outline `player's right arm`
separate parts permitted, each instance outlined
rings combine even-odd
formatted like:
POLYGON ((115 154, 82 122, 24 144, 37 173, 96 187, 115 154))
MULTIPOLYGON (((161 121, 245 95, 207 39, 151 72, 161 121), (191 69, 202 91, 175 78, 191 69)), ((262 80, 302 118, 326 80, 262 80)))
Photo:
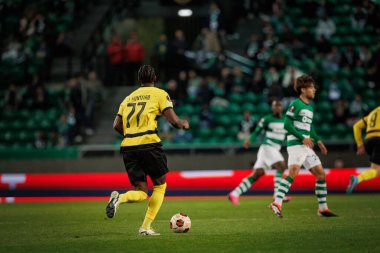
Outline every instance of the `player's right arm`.
POLYGON ((359 154, 360 155, 365 153, 365 151, 362 138, 362 130, 366 128, 367 122, 366 124, 368 115, 367 117, 366 115, 365 117, 361 119, 353 125, 354 138, 357 145, 357 154, 359 154))
POLYGON ((265 118, 261 118, 254 131, 255 132, 252 132, 249 138, 250 139, 245 140, 243 147, 246 149, 248 149, 251 144, 257 137, 264 128, 265 122, 266 124, 265 118))
POLYGON ((173 125, 173 127, 180 129, 185 129, 185 130, 189 129, 189 122, 186 120, 180 119, 172 108, 166 108, 163 113, 163 114, 168 122, 173 125))

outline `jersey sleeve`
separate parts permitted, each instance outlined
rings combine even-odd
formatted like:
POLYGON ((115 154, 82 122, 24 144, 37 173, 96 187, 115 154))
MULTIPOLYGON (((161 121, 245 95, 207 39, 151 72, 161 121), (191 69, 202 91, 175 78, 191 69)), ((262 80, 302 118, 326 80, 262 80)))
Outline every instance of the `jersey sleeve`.
POLYGON ((368 116, 365 116, 365 117, 361 119, 356 123, 354 124, 353 128, 355 143, 356 141, 357 146, 359 146, 363 145, 362 134, 362 130, 366 128, 368 116))
POLYGON ((294 127, 293 122, 295 119, 295 117, 297 110, 295 102, 294 104, 291 104, 288 109, 285 116, 284 125, 285 130, 290 134, 294 135, 297 138, 302 141, 304 138, 304 136, 294 127))
POLYGON ((296 107, 294 103, 290 105, 286 113, 286 116, 292 119, 296 118, 295 117, 296 107))
POLYGON ((163 91, 160 95, 158 102, 159 104, 159 109, 162 114, 166 109, 171 108, 173 108, 173 103, 170 98, 167 92, 163 91))
POLYGON ((266 122, 265 117, 264 117, 262 118, 261 118, 254 131, 250 136, 249 140, 252 142, 254 141, 262 130, 266 128, 267 124, 267 120, 266 122))
POLYGON ((121 103, 119 107, 119 109, 117 115, 121 117, 123 116, 124 107, 124 103, 121 103))

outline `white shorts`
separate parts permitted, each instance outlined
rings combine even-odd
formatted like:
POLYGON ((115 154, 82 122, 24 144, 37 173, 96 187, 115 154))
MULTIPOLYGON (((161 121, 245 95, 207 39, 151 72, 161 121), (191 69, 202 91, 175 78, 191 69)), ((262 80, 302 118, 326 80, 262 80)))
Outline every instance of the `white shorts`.
POLYGON ((288 166, 293 165, 297 165, 302 166, 302 165, 308 170, 316 166, 321 164, 319 157, 315 154, 314 150, 310 148, 305 145, 297 145, 293 146, 287 147, 288 155, 288 166))
POLYGON ((261 145, 258 151, 257 158, 253 168, 255 169, 260 168, 266 169, 270 169, 272 165, 278 162, 283 161, 284 161, 284 158, 278 149, 269 145, 261 145))

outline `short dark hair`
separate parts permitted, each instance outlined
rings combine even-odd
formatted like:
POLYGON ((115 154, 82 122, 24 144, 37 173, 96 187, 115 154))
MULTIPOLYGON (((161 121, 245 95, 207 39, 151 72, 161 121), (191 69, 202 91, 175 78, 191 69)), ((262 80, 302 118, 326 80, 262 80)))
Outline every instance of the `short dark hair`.
POLYGON ((142 66, 141 66, 138 72, 138 80, 140 83, 141 84, 150 83, 154 83, 156 79, 156 77, 155 72, 153 67, 149 65, 144 65, 142 66))
POLYGON ((313 85, 315 86, 315 82, 313 78, 311 76, 307 75, 303 75, 297 78, 296 79, 294 83, 294 90, 299 94, 303 93, 302 92, 301 89, 309 87, 313 85))

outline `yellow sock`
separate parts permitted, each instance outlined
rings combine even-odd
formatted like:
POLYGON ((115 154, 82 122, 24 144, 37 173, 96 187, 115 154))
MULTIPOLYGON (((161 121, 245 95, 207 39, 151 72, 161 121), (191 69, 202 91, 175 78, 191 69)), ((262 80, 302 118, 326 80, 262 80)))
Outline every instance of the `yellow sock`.
POLYGON ((134 190, 132 190, 120 195, 119 198, 119 203, 131 203, 140 202, 146 199, 147 198, 147 194, 143 191, 139 190, 138 191, 134 190))
POLYGON ((370 168, 372 169, 369 169, 363 172, 359 175, 358 176, 359 183, 363 181, 371 180, 372 179, 377 177, 377 171, 378 170, 370 168))
POLYGON ((164 198, 166 186, 166 182, 164 184, 156 186, 154 186, 154 188, 153 192, 149 201, 148 208, 142 227, 145 229, 150 229, 151 225, 157 214, 162 204, 164 198))

